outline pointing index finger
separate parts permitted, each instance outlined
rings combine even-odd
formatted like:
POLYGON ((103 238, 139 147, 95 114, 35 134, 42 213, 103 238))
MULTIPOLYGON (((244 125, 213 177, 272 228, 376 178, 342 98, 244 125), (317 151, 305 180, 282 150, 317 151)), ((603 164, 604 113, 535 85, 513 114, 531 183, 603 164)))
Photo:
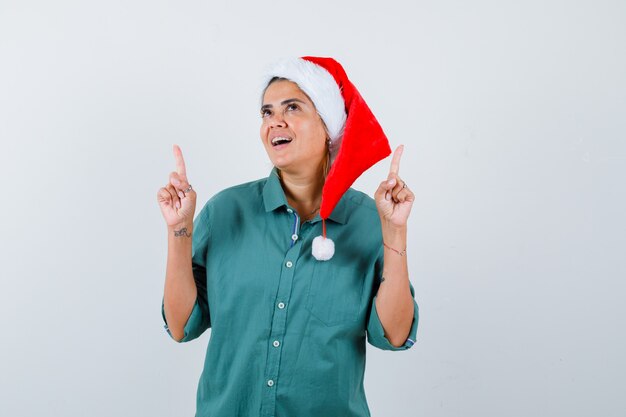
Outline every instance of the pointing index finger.
POLYGON ((399 145, 396 149, 392 158, 390 169, 390 174, 398 174, 399 170, 400 159, 403 151, 403 145, 399 145))
POLYGON ((183 157, 182 152, 179 146, 175 144, 173 147, 174 154, 176 161, 176 167, 178 174, 186 180, 186 170, 185 163, 183 157))

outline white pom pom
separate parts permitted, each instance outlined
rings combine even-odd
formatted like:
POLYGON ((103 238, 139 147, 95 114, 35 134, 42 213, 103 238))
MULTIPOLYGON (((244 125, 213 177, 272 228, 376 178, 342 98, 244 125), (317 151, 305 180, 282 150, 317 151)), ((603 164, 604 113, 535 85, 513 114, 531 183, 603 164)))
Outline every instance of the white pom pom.
POLYGON ((334 254, 335 246, 333 241, 320 235, 314 238, 312 242, 312 254, 317 260, 324 261, 328 260, 332 258, 334 254))

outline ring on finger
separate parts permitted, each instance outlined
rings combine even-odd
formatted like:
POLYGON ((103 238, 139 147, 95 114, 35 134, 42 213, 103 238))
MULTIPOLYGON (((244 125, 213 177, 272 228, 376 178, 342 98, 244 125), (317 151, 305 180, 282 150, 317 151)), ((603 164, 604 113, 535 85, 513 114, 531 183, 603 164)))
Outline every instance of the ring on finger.
POLYGON ((185 190, 183 191, 186 193, 187 193, 192 190, 192 188, 191 183, 188 188, 185 190))

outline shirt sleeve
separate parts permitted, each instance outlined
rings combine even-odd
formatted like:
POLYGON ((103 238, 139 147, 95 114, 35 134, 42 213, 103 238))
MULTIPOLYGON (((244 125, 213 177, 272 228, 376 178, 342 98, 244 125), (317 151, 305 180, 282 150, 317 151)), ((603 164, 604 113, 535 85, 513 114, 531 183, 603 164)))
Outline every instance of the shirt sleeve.
POLYGON ((193 275, 197 290, 197 297, 192 310, 184 328, 184 337, 180 340, 176 340, 172 335, 168 326, 165 314, 163 298, 161 307, 162 317, 165 324, 164 327, 166 331, 173 340, 180 343, 190 341, 197 338, 211 326, 208 302, 206 264, 211 232, 210 216, 208 215, 209 205, 207 204, 199 214, 194 222, 192 238, 192 267, 193 275))
POLYGON ((392 345, 385 335, 384 330, 376 309, 376 303, 377 294, 381 281, 383 261, 382 245, 376 262, 374 279, 376 283, 374 293, 374 297, 372 298, 370 312, 367 324, 367 341, 372 345, 383 350, 390 350, 395 351, 406 350, 412 347, 415 342, 418 323, 418 306, 414 298, 414 288, 409 281, 411 295, 413 296, 414 315, 410 331, 408 337, 403 345, 399 346, 392 345))

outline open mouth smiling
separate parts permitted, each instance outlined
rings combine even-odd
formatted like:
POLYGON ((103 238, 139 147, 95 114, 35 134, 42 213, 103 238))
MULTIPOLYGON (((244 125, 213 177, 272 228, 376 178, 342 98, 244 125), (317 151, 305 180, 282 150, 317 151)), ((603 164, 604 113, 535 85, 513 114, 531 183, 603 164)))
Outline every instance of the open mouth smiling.
POLYGON ((289 143, 293 140, 292 139, 287 137, 281 136, 276 136, 278 137, 274 137, 271 141, 273 147, 275 147, 288 144, 289 143))

